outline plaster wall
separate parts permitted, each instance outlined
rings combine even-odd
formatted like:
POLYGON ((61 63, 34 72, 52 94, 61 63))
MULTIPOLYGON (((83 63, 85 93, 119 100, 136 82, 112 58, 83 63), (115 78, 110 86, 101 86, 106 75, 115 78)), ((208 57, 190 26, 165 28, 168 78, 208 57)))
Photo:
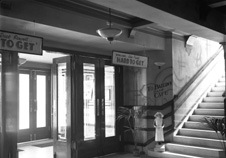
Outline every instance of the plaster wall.
MULTIPOLYGON (((170 32, 165 39, 165 50, 159 51, 161 50, 151 50, 145 52, 144 56, 148 57, 148 67, 145 69, 130 67, 124 67, 124 105, 131 106, 149 106, 148 117, 150 118, 142 118, 137 121, 137 127, 141 128, 138 134, 138 143, 145 143, 149 140, 153 138, 155 134, 155 130, 153 126, 154 114, 157 112, 156 109, 152 109, 152 107, 159 107, 159 111, 165 115, 171 113, 171 107, 161 108, 163 104, 167 103, 173 99, 172 86, 173 86, 172 81, 172 35, 170 32), (162 62, 166 63, 163 66, 159 67, 154 64, 156 62, 162 62)), ((168 117, 165 121, 166 128, 172 124, 172 118, 168 117)), ((127 141, 132 141, 132 139, 127 136, 127 141)))
POLYGON ((176 99, 174 105, 175 113, 174 111, 175 118, 174 120, 175 124, 175 128, 181 127, 182 123, 188 119, 189 113, 192 113, 193 109, 197 107, 199 103, 201 103, 203 99, 211 89, 222 76, 224 72, 224 65, 223 50, 221 50, 217 57, 212 61, 211 61, 210 65, 203 70, 199 75, 180 96, 177 100, 176 99))
POLYGON ((165 50, 163 51, 151 51, 146 54, 149 58, 149 66, 147 69, 147 105, 156 106, 160 106, 168 102, 173 99, 172 86, 172 36, 171 32, 166 34, 165 43, 165 50), (160 67, 155 64, 157 62, 162 62, 165 64, 164 65, 160 67))
POLYGON ((172 51, 173 55, 173 95, 177 95, 180 91, 190 80, 198 71, 207 61, 209 59, 216 53, 220 46, 221 45, 216 42, 211 41, 201 38, 197 38, 194 42, 193 46, 191 46, 185 47, 185 42, 181 40, 175 39, 173 39, 173 47, 172 51))
POLYGON ((146 105, 147 103, 147 93, 146 88, 147 90, 147 81, 146 76, 147 70, 143 68, 125 67, 124 68, 124 105, 135 106, 142 105, 146 105))
POLYGON ((148 94, 147 101, 147 105, 152 106, 160 106, 166 103, 172 99, 172 73, 171 56, 170 58, 171 53, 166 51, 152 51, 147 54, 147 55, 149 58, 149 62, 150 64, 147 70, 147 96, 148 94), (159 67, 154 64, 156 62, 163 62, 166 64, 160 67, 159 67))
POLYGON ((197 38, 194 42, 193 46, 184 47, 184 41, 175 39, 173 41, 173 91, 174 95, 178 95, 180 97, 176 99, 174 105, 175 113, 174 111, 175 118, 174 122, 175 128, 180 128, 180 124, 185 120, 189 114, 189 112, 201 102, 203 97, 205 97, 207 93, 210 89, 222 75, 224 71, 224 66, 223 52, 218 43, 201 38, 197 38), (210 58, 218 52, 220 52, 202 72, 198 70, 200 70, 210 58), (194 79, 193 78, 198 71, 199 75, 194 79), (183 87, 189 83, 189 87, 185 89, 183 87))

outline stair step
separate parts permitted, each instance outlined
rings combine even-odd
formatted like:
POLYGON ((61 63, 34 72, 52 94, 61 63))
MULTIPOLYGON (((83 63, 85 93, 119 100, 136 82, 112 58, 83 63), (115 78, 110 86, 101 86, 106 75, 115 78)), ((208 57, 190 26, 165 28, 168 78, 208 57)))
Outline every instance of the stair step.
POLYGON ((222 97, 223 93, 221 92, 209 92, 207 95, 207 97, 222 97))
MULTIPOLYGON (((155 157, 158 158, 156 157, 161 158, 205 158, 203 157, 202 157, 191 155, 180 154, 167 151, 163 152, 156 152, 152 150, 148 150, 148 155, 152 157, 151 158, 155 157)), ((141 158, 143 158, 142 156, 141 158)), ((146 158, 145 156, 144 158, 146 158)))
POLYGON ((225 152, 221 149, 210 148, 194 146, 186 145, 171 143, 167 143, 166 146, 166 150, 171 152, 183 154, 189 154, 191 153, 197 156, 206 157, 222 157, 224 153, 225 152))
POLYGON ((212 139, 202 138, 193 137, 183 136, 177 135, 175 136, 174 137, 174 143, 177 143, 187 145, 191 145, 203 147, 216 148, 220 148, 218 149, 222 148, 221 140, 216 139, 212 139))
POLYGON ((219 79, 219 82, 225 82, 225 77, 223 77, 219 79))
POLYGON ((203 138, 214 139, 218 139, 218 136, 216 132, 212 130, 207 130, 193 129, 183 128, 179 130, 178 135, 184 136, 197 137, 203 138))
POLYGON ((195 111, 194 109, 194 114, 197 115, 203 115, 218 116, 224 116, 224 109, 196 109, 195 111))
POLYGON ((198 122, 188 121, 186 123, 185 121, 183 128, 195 129, 206 130, 212 130, 212 129, 208 127, 207 123, 198 122))
POLYGON ((207 103, 200 103, 198 107, 199 108, 213 109, 224 109, 224 103, 209 103, 205 102, 207 103))
POLYGON ((206 97, 202 100, 205 102, 214 102, 218 103, 219 102, 223 103, 224 99, 224 97, 206 97))
POLYGON ((222 118, 225 116, 215 116, 211 115, 213 116, 207 115, 192 115, 190 116, 189 117, 189 121, 198 122, 203 122, 204 121, 204 117, 211 117, 218 118, 222 118))
POLYGON ((225 87, 225 82, 217 82, 215 86, 219 87, 223 87, 221 86, 225 87))
POLYGON ((205 117, 224 118, 224 97, 222 96, 225 91, 225 76, 223 76, 215 85, 207 95, 194 111, 192 115, 189 117, 188 121, 184 123, 182 128, 178 131, 177 135, 173 137, 173 143, 166 143, 166 151, 162 155, 158 155, 157 157, 172 158, 184 158, 189 157, 196 158, 194 157, 205 158, 221 158, 225 157, 224 154, 224 150, 222 150, 222 141, 219 137, 219 132, 218 134, 213 130, 209 127, 207 123, 205 123, 204 119, 205 117))
POLYGON ((225 87, 214 87, 210 90, 213 92, 224 92, 225 91, 225 87))
POLYGON ((193 115, 189 116, 189 120, 188 118, 189 121, 198 122, 203 122, 204 121, 204 117, 206 117, 206 115, 193 115))

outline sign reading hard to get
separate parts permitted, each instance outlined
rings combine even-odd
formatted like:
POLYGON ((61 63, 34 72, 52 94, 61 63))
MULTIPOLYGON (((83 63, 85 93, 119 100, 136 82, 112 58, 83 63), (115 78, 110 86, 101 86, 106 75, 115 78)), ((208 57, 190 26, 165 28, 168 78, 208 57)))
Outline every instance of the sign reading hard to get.
POLYGON ((112 63, 114 64, 128 66, 138 67, 143 68, 147 68, 148 64, 148 59, 147 57, 135 55, 122 53, 118 52, 113 52, 112 63))
POLYGON ((42 47, 43 39, 39 37, 30 36, 26 35, 18 34, 4 31, 0 31, 0 50, 3 50, 21 52, 31 54, 42 55, 42 47))

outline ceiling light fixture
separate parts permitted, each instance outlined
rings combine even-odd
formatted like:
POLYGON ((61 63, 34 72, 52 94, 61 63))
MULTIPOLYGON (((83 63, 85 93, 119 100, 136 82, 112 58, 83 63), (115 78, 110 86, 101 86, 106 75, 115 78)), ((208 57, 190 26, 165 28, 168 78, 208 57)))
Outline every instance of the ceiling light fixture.
POLYGON ((22 58, 18 58, 18 65, 20 66, 26 63, 28 61, 26 59, 22 58))
POLYGON ((117 28, 112 28, 111 15, 111 10, 109 7, 109 27, 107 28, 98 29, 97 32, 101 37, 106 39, 111 43, 114 39, 122 34, 122 30, 117 28))
POLYGON ((156 65, 160 70, 162 66, 165 65, 165 62, 154 62, 155 66, 156 65))

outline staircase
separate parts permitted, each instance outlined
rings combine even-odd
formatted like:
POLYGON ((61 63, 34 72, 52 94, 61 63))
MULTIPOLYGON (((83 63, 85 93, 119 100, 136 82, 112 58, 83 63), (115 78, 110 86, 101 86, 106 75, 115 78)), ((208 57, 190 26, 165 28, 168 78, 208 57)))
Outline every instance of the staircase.
POLYGON ((174 137, 172 143, 167 143, 165 146, 166 151, 161 153, 160 152, 156 152, 149 150, 147 155, 151 156, 165 158, 224 158, 224 152, 222 149, 221 143, 218 138, 216 133, 205 125, 202 121, 203 117, 208 116, 218 117, 220 118, 224 117, 224 106, 223 99, 222 95, 225 89, 225 77, 222 77, 211 90, 208 94, 198 106, 193 113, 174 137))

